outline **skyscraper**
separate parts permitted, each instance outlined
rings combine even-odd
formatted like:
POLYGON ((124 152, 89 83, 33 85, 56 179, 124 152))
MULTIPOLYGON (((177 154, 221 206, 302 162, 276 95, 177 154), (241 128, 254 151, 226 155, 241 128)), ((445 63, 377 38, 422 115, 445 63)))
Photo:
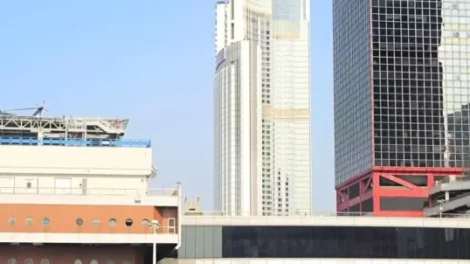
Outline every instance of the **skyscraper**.
POLYGON ((310 101, 309 0, 231 0, 216 3, 215 49, 216 63, 214 84, 215 126, 214 172, 215 204, 216 209, 231 214, 269 215, 307 213, 311 211, 311 162, 310 139, 310 101))
POLYGON ((449 176, 461 174, 462 168, 468 164, 469 142, 468 105, 470 101, 470 61, 470 2, 457 0, 417 0, 413 1, 395 0, 334 0, 334 69, 336 186, 338 211, 373 212, 384 215, 420 215, 430 187, 437 181, 449 176))

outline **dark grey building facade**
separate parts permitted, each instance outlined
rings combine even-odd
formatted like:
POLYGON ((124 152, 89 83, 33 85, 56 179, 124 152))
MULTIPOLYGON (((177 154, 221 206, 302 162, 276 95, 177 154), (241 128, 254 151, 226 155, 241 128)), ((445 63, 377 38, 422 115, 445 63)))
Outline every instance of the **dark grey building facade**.
MULTIPOLYGON (((464 1, 454 0, 417 0, 413 1, 397 0, 333 0, 334 42, 335 151, 336 176, 335 183, 339 194, 348 193, 347 189, 356 183, 377 181, 376 187, 398 187, 409 184, 422 188, 430 188, 435 178, 452 174, 464 164, 467 157, 464 152, 468 149, 468 119, 452 118, 465 109, 470 101, 470 72, 468 63, 470 50, 470 5, 464 1), (384 171, 401 180, 393 182, 379 178, 384 171), (368 177, 375 178, 371 181, 363 180, 368 177)), ((402 197, 417 197, 417 193, 410 192, 402 197)), ((374 197, 380 196, 380 190, 374 190, 374 197)), ((380 205, 374 205, 374 211, 380 210, 380 205)), ((367 187, 361 187, 364 193, 367 187)))
POLYGON ((350 1, 346 0, 333 0, 334 67, 334 100, 335 130, 335 182, 337 186, 343 183, 352 177, 373 167, 372 145, 372 117, 371 80, 370 5, 369 0, 350 1))
POLYGON ((318 258, 411 259, 470 259, 470 251, 468 247, 470 243, 470 229, 460 228, 389 227, 322 226, 183 226, 182 235, 182 244, 179 250, 172 256, 181 259, 253 258, 318 258))

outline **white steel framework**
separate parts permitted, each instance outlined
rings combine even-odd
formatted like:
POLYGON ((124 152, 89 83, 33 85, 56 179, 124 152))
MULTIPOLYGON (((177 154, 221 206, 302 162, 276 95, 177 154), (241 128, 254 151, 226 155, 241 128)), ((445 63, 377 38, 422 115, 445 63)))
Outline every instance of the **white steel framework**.
POLYGON ((0 115, 0 137, 20 137, 45 138, 86 139, 120 139, 125 133, 129 119, 125 119, 113 118, 115 119, 80 117, 42 117, 6 115, 0 115))

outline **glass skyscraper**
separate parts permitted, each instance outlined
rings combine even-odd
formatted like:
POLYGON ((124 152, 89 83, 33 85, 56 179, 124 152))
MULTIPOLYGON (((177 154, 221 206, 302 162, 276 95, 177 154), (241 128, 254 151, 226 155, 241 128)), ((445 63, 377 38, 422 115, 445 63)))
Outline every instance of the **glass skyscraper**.
POLYGON ((389 215, 419 215, 427 196, 427 190, 442 178, 460 174, 469 161, 469 126, 470 80, 469 76, 470 34, 470 1, 454 0, 417 0, 413 1, 395 0, 334 0, 334 73, 335 107, 335 144, 337 207, 338 211, 358 211, 389 215))
POLYGON ((214 157, 214 201, 216 209, 229 214, 274 215, 286 215, 310 212, 311 206, 310 102, 310 63, 309 0, 231 0, 217 3, 216 8, 215 50, 216 60, 214 91, 215 118, 214 123, 215 142, 214 157))

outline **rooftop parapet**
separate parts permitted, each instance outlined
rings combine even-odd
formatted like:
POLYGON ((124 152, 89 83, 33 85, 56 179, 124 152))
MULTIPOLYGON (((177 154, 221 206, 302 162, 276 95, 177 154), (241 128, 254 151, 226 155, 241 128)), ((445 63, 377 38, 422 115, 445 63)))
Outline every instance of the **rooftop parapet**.
POLYGON ((51 188, 43 187, 34 188, 20 187, 12 187, 0 186, 0 195, 6 194, 29 195, 69 195, 92 196, 131 196, 135 195, 146 196, 179 196, 179 188, 161 188, 143 189, 121 188, 67 188, 49 187, 51 188))
POLYGON ((179 207, 181 202, 181 188, 151 189, 134 189, 104 188, 36 188, 10 187, 0 186, 0 206, 3 204, 14 204, 45 205, 49 204, 68 205, 117 205, 122 206, 127 205, 131 206, 140 205, 167 206, 168 207, 179 207))
MULTIPOLYGON (((345 219, 341 223, 341 225, 353 225, 360 222, 365 225, 371 225, 369 221, 376 221, 380 222, 387 221, 391 221, 389 225, 393 226, 393 220, 414 223, 420 223, 437 217, 435 213, 424 213, 423 217, 389 216, 376 214, 372 212, 367 213, 361 212, 330 212, 293 215, 282 214, 269 216, 260 216, 250 215, 249 213, 236 215, 226 212, 222 212, 200 211, 197 215, 192 212, 185 213, 185 218, 191 221, 198 218, 205 219, 225 219, 230 222, 236 223, 240 220, 256 225, 255 220, 265 220, 272 222, 272 226, 283 222, 283 219, 295 219, 305 223, 305 224, 309 223, 313 220, 318 219, 325 221, 325 225, 329 225, 328 220, 337 221, 333 219, 345 219), (349 223, 348 219, 354 221, 349 223)), ((448 219, 451 218, 465 219, 467 227, 465 228, 470 228, 470 213, 442 213, 439 217, 448 219)), ((336 225, 332 221, 330 225, 336 225)), ((184 223, 189 225, 189 222, 184 223)))
MULTIPOLYGON (((266 217, 276 216, 279 217, 310 217, 315 216, 315 217, 348 216, 372 216, 375 214, 372 212, 341 212, 309 213, 300 213, 288 212, 284 213, 280 212, 277 214, 272 214, 266 217)), ((185 214, 193 216, 193 215, 202 216, 222 216, 231 217, 235 216, 240 217, 251 217, 255 216, 250 212, 242 213, 237 213, 217 211, 202 211, 198 210, 196 215, 193 211, 185 211, 185 214)))
MULTIPOLYGON (((341 218, 343 217, 348 218, 367 219, 371 218, 390 219, 410 219, 410 221, 420 221, 421 218, 413 217, 407 217, 387 216, 376 214, 372 212, 364 213, 366 212, 328 212, 320 213, 322 212, 307 214, 280 214, 269 216, 258 216, 250 215, 250 213, 240 214, 233 214, 228 212, 206 211, 199 211, 196 213, 192 211, 187 211, 183 214, 188 217, 195 217, 210 218, 214 217, 219 218, 235 219, 248 218, 254 218, 280 219, 301 218, 305 219, 314 218, 341 218)), ((442 213, 441 216, 443 218, 463 218, 470 219, 470 213, 442 213)), ((436 213, 432 212, 428 213, 424 212, 423 217, 426 218, 437 217, 436 213)))
POLYGON ((54 138, 43 138, 45 139, 37 138, 11 137, 0 137, 0 145, 32 145, 55 146, 60 146, 83 147, 123 147, 146 148, 151 148, 151 141, 149 140, 118 139, 92 139, 82 140, 76 139, 54 138))

